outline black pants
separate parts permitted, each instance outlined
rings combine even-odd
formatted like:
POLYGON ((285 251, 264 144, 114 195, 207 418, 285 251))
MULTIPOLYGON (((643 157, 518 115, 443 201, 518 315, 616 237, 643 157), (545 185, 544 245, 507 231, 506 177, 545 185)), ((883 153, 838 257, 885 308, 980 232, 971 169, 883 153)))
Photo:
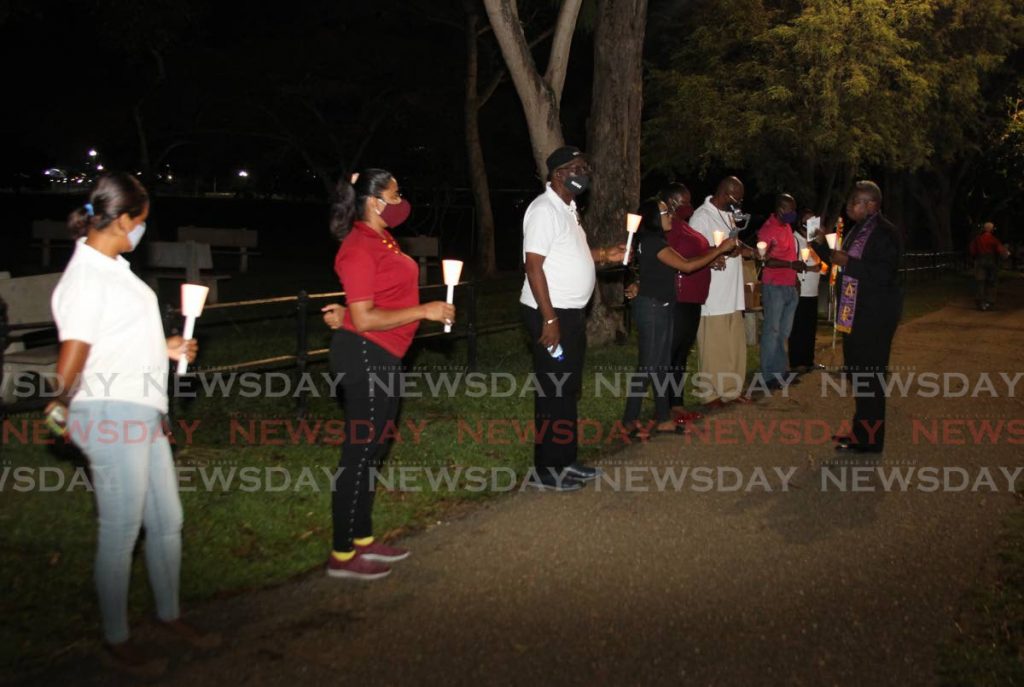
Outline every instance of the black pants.
POLYGON ((853 419, 853 435, 858 444, 880 451, 883 447, 885 435, 886 398, 882 381, 887 376, 892 340, 900 317, 884 317, 873 320, 858 313, 851 333, 843 336, 844 371, 851 376, 851 388, 855 396, 855 413, 853 419))
POLYGON ((818 296, 809 297, 801 296, 798 301, 791 332, 788 341, 789 364, 791 368, 802 367, 810 367, 814 365, 814 354, 817 323, 817 312, 818 296))
POLYGON ((538 342, 543 324, 539 310, 523 305, 522 310, 528 334, 539 389, 535 396, 535 432, 534 462, 538 473, 545 474, 549 471, 558 472, 577 461, 578 397, 582 387, 582 377, 586 346, 585 312, 581 309, 554 309, 559 324, 564 360, 558 361, 538 342), (557 383, 565 379, 560 388, 557 383))
MULTIPOLYGON (((677 378, 675 388, 682 389, 688 357, 696 339, 697 333, 700 323, 702 305, 695 303, 681 303, 677 302, 675 306, 674 331, 672 360, 677 378)), ((673 394, 671 400, 672 406, 680 406, 684 405, 682 393, 678 395, 673 394)))
POLYGON ((370 471, 381 466, 389 448, 389 441, 380 438, 387 425, 394 422, 398 414, 401 367, 401 360, 371 341, 346 330, 337 330, 332 337, 330 348, 330 364, 333 374, 344 373, 341 385, 345 415, 345 433, 339 463, 340 473, 333 484, 332 497, 333 549, 340 552, 353 551, 353 539, 372 536, 372 514, 375 492, 371 487, 370 471))

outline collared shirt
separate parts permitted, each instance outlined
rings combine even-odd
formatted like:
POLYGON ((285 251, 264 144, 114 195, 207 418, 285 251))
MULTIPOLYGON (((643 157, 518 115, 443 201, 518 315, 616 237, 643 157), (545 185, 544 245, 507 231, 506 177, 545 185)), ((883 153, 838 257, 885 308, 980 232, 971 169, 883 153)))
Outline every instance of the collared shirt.
MULTIPOLYGON (((701 311, 701 316, 717 316, 745 310, 742 257, 727 257, 725 270, 712 270, 709 293, 701 311)), ((734 224, 731 213, 721 211, 710 202, 712 197, 708 196, 700 207, 696 209, 689 223, 691 227, 702 235, 709 243, 714 244, 712 232, 716 230, 725 232, 726 236, 733 230, 734 224)))
MULTIPOLYGON (((545 257, 542 269, 546 279, 552 306, 561 309, 580 309, 585 307, 593 294, 596 278, 596 268, 584 230, 579 221, 575 201, 566 204, 548 183, 545 192, 536 198, 527 209, 523 221, 523 259, 525 264, 526 253, 534 253, 545 257)), ((526 277, 521 292, 521 303, 535 309, 539 307, 526 277)))
MULTIPOLYGON (((797 259, 796 241, 793 237, 793 231, 790 225, 782 222, 776 214, 772 214, 762 226, 758 233, 758 239, 768 244, 766 258, 792 262, 797 259)), ((769 285, 788 286, 793 286, 797 285, 796 270, 786 267, 765 267, 762 276, 762 282, 769 285)))
MULTIPOLYGON (((703 235, 696 231, 685 222, 673 216, 672 223, 672 228, 666 235, 669 245, 682 256, 688 258, 694 258, 702 256, 711 248, 711 244, 703 235)), ((712 271, 709 266, 688 274, 678 272, 676 278, 676 301, 682 303, 703 304, 707 299, 710 287, 712 271)))
MULTIPOLYGON (((334 266, 345 293, 347 303, 371 300, 376 308, 397 309, 413 307, 419 304, 418 265, 411 257, 402 253, 396 241, 386 229, 380 234, 362 221, 356 221, 337 252, 334 266)), ((357 332, 353 323, 350 309, 346 309, 342 327, 375 343, 399 358, 404 356, 411 344, 419 325, 418 320, 389 330, 357 332)))
POLYGON ((131 271, 129 262, 121 256, 110 258, 85 243, 86 238, 79 238, 69 262, 51 297, 51 306, 60 341, 76 340, 89 344, 90 348, 72 403, 91 401, 119 401, 142 404, 166 413, 168 408, 166 387, 169 363, 166 339, 155 292, 131 271))

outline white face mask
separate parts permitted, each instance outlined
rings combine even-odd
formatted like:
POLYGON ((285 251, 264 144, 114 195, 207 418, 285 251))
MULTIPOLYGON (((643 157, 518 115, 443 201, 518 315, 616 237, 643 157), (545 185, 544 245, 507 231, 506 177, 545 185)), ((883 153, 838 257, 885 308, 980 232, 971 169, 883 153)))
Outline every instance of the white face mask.
POLYGON ((146 223, 142 222, 127 234, 133 252, 142 239, 146 229, 146 223))

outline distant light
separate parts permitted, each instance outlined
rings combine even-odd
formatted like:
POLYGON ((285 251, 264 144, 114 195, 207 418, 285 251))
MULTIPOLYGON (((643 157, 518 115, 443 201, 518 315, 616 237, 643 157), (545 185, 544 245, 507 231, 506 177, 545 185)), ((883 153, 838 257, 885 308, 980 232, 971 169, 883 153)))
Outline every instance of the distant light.
POLYGON ((169 174, 166 175, 166 180, 168 181, 172 181, 173 179, 173 175, 169 174))
POLYGON ((104 170, 104 166, 102 164, 98 164, 97 166, 97 170, 99 171, 103 171, 104 170))
POLYGON ((240 177, 246 178, 250 175, 249 174, 246 170, 241 170, 238 173, 239 178, 240 177))
POLYGON ((88 152, 88 156, 91 157, 96 157, 98 154, 96 150, 91 148, 88 152))

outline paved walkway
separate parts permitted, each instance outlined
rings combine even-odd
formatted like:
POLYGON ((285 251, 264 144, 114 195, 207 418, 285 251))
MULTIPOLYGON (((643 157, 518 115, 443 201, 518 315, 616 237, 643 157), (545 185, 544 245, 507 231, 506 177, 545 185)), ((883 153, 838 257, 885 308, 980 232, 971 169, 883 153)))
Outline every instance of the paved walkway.
MULTIPOLYGON (((182 686, 388 684, 511 684, 903 685, 933 683, 937 642, 954 632, 954 614, 964 592, 984 581, 1003 516, 1019 506, 996 467, 1022 465, 1019 445, 936 446, 911 424, 948 420, 946 440, 956 440, 960 420, 1024 418, 1024 374, 1010 399, 997 373, 1023 371, 1024 310, 974 311, 965 300, 900 327, 892 361, 908 372, 960 372, 974 384, 982 372, 992 373, 1000 398, 894 398, 890 405, 890 436, 883 468, 961 467, 973 481, 983 466, 992 466, 1000 492, 885 492, 878 474, 861 483, 877 491, 842 492, 831 482, 822 488, 823 460, 835 460, 830 442, 809 446, 774 440, 711 445, 666 435, 613 456, 605 469, 645 466, 661 469, 731 466, 748 482, 761 467, 775 491, 696 491, 689 488, 641 492, 610 489, 610 484, 567 495, 527 493, 499 500, 403 541, 415 552, 385 581, 369 584, 333 581, 317 573, 269 590, 207 604, 194 614, 197 621, 226 633, 228 645, 210 656, 180 655, 164 683, 182 686), (792 470, 788 492, 774 469, 792 470)), ((834 428, 851 414, 853 400, 821 395, 821 373, 812 373, 788 394, 729 409, 712 419, 740 434, 739 421, 820 421, 834 428)), ((112 679, 89 664, 64 667, 77 683, 100 684, 112 679)), ((1024 283, 1003 288, 1004 302, 1024 303, 1024 283)), ((853 464, 826 469, 851 478, 853 464)))

